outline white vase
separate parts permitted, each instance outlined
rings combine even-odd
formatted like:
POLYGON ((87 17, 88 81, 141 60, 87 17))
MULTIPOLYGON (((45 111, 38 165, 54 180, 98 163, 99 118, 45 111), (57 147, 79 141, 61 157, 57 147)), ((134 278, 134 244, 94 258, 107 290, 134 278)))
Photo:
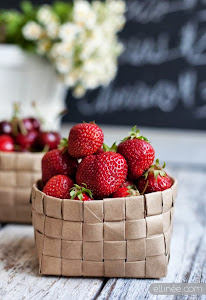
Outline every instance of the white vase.
POLYGON ((10 119, 12 114, 13 104, 15 102, 20 102, 23 116, 30 116, 34 115, 34 111, 31 105, 32 100, 36 102, 41 113, 51 129, 59 129, 59 122, 55 120, 57 114, 66 107, 64 103, 67 89, 58 79, 52 66, 44 59, 36 55, 30 54, 24 51, 19 47, 15 45, 1 44, 0 47, 0 119, 10 119))

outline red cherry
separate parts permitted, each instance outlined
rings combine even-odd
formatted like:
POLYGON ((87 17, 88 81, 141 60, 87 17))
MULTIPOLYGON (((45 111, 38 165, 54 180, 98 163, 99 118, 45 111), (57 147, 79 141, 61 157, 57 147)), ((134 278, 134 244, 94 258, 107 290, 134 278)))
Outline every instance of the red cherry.
POLYGON ((60 142, 61 138, 60 134, 57 132, 39 132, 36 143, 36 147, 40 150, 43 150, 46 146, 50 149, 49 150, 57 149, 58 146, 60 142))
POLYGON ((0 135, 3 134, 10 135, 12 132, 12 127, 10 122, 6 121, 2 121, 1 123, 0 121, 0 135))
POLYGON ((27 150, 35 146, 36 140, 36 139, 38 135, 37 131, 33 131, 35 130, 28 132, 27 136, 20 133, 15 137, 15 142, 19 147, 20 145, 21 151, 27 150))
POLYGON ((0 138, 0 151, 10 152, 14 151, 14 142, 12 138, 10 137, 12 136, 6 135, 1 135, 0 138))
POLYGON ((41 123, 38 119, 34 118, 30 118, 31 121, 33 125, 33 129, 39 131, 41 126, 41 123))
POLYGON ((40 127, 41 125, 39 120, 35 118, 29 117, 31 118, 24 118, 23 121, 25 128, 28 131, 36 130, 39 131, 40 129, 40 127))

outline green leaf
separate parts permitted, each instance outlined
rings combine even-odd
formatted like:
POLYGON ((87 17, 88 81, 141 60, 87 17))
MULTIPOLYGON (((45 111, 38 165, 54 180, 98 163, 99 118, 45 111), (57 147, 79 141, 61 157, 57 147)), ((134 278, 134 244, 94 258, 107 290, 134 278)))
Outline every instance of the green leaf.
POLYGON ((80 193, 77 194, 79 195, 77 195, 79 199, 79 200, 83 201, 83 195, 80 191, 80 193))
POLYGON ((54 13, 59 17, 61 23, 64 23, 70 20, 71 20, 72 16, 73 7, 71 3, 67 3, 60 1, 58 1, 54 3, 53 8, 54 13))
POLYGON ((59 150, 63 150, 63 153, 64 151, 65 153, 68 148, 68 139, 64 138, 62 139, 61 139, 59 144, 58 147, 59 150))
POLYGON ((166 174, 164 170, 160 170, 159 174, 163 177, 167 175, 166 174))
POLYGON ((34 8, 31 2, 29 1, 23 1, 22 3, 21 1, 20 7, 24 14, 27 15, 32 15, 34 11, 34 8))
POLYGON ((75 190, 71 190, 70 192, 70 196, 73 198, 71 199, 75 198, 76 195, 76 191, 75 190))
POLYGON ((110 151, 110 150, 109 146, 104 143, 103 144, 103 148, 104 152, 110 151))
POLYGON ((157 177, 159 174, 160 173, 159 170, 154 170, 154 174, 156 181, 157 179, 157 177))
POLYGON ((159 159, 156 159, 156 165, 159 166, 159 159))
POLYGON ((149 172, 150 171, 146 171, 142 176, 146 177, 144 178, 147 179, 148 178, 149 172))

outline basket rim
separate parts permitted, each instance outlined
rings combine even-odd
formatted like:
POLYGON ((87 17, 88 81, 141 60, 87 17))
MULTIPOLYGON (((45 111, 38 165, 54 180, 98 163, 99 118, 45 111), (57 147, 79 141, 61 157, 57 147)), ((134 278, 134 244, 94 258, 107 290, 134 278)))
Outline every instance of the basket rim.
MULTIPOLYGON (((176 186, 177 186, 178 180, 170 176, 171 179, 173 183, 171 187, 168 189, 161 191, 160 191, 149 193, 142 195, 137 196, 125 197, 125 199, 136 198, 138 198, 137 199, 145 196, 150 195, 151 198, 153 194, 154 195, 157 195, 155 194, 160 193, 164 194, 167 193, 168 190, 170 190, 176 186)), ((78 200, 68 199, 64 199, 58 198, 51 196, 47 195, 38 188, 38 184, 42 182, 41 180, 37 180, 33 185, 32 187, 32 191, 34 189, 42 194, 43 197, 47 197, 51 198, 51 200, 66 201, 74 201, 76 202, 78 200)), ((107 201, 108 199, 112 200, 119 199, 124 199, 122 198, 104 198, 102 199, 96 199, 92 200, 92 202, 97 201, 107 201)), ((83 202, 85 201, 81 201, 79 202, 83 202)))
POLYGON ((41 154, 43 155, 46 153, 44 152, 20 152, 14 151, 8 152, 4 151, 0 151, 0 155, 3 156, 9 156, 7 155, 16 156, 37 156, 41 154))

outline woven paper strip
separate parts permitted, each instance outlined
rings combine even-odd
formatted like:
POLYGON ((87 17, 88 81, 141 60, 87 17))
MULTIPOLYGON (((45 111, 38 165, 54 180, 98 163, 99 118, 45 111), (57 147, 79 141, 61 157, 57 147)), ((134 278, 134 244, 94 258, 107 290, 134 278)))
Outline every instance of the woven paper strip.
POLYGON ((30 198, 31 188, 33 184, 41 175, 41 159, 44 153, 20 153, 14 152, 12 153, 0 152, 0 222, 9 223, 7 222, 27 223, 31 223, 31 209, 30 198))
POLYGON ((38 183, 33 185, 32 194, 32 206, 33 224, 35 231, 35 237, 39 260, 39 270, 40 274, 71 276, 102 277, 158 278, 166 276, 169 257, 170 245, 172 230, 172 226, 174 203, 177 191, 177 182, 173 179, 173 185, 171 189, 161 192, 148 194, 144 196, 140 196, 124 198, 97 200, 89 202, 82 202, 75 200, 66 199, 62 200, 47 196, 38 189, 38 183))

